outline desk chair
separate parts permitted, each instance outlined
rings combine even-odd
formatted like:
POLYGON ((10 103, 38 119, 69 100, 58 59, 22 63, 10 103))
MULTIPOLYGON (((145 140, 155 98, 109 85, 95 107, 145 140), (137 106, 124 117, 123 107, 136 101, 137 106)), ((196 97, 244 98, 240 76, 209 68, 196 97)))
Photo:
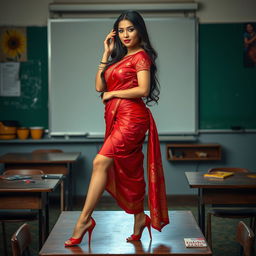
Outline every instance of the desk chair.
MULTIPOLYGON (((255 233, 256 223, 256 209, 250 208, 244 208, 234 209, 226 207, 226 208, 217 209, 219 208, 213 208, 207 212, 207 225, 206 238, 210 247, 212 247, 212 243, 211 224, 211 217, 213 216, 223 218, 239 218, 237 219, 246 218, 250 218, 250 226, 255 233)), ((213 168, 208 170, 208 173, 212 173, 218 171, 244 173, 248 173, 249 171, 248 169, 242 168, 222 167, 224 168, 221 167, 217 168, 213 168)), ((214 204, 213 207, 217 207, 214 204)))
POLYGON ((28 256, 30 255, 29 246, 31 244, 32 238, 31 240, 31 235, 30 228, 28 224, 24 223, 13 235, 11 239, 12 251, 12 255, 15 256, 20 256, 24 255, 28 256))
POLYGON ((242 221, 240 221, 237 226, 236 237, 236 241, 239 243, 241 247, 241 251, 242 251, 244 256, 252 256, 253 254, 253 247, 255 235, 253 231, 242 221))
MULTIPOLYGON (((38 214, 36 211, 28 210, 19 211, 3 210, 4 211, 0 211, 0 221, 2 226, 3 242, 3 246, 5 255, 7 256, 7 238, 6 234, 5 223, 10 222, 21 222, 34 221, 38 219, 38 214)), ((4 172, 3 175, 18 175, 16 174, 23 175, 42 175, 44 174, 42 170, 34 169, 11 169, 4 172)))
MULTIPOLYGON (((63 150, 59 149, 39 149, 32 151, 32 154, 36 154, 51 153, 63 153, 63 150)), ((61 211, 65 210, 65 184, 63 178, 61 181, 60 187, 61 186, 61 204, 60 209, 61 207, 61 211)), ((58 167, 58 169, 62 168, 63 170, 62 169, 61 173, 66 176, 68 172, 67 168, 64 166, 60 166, 62 167, 58 167)))

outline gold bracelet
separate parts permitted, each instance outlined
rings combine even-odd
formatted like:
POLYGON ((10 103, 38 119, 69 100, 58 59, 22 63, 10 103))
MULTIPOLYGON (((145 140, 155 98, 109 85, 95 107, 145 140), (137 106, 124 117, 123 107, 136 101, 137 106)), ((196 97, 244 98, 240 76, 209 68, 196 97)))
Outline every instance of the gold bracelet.
POLYGON ((103 65, 101 63, 98 67, 99 69, 103 69, 107 66, 105 65, 103 65))

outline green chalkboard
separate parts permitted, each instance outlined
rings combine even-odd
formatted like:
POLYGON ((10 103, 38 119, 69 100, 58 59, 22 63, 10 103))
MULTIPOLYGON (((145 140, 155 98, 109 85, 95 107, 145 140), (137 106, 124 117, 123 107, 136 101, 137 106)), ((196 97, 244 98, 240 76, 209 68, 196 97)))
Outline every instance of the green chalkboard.
POLYGON ((27 27, 28 62, 21 62, 19 76, 21 83, 21 97, 0 97, 0 120, 18 120, 21 126, 43 126, 44 128, 48 128, 48 80, 47 47, 47 27, 27 27))
POLYGON ((238 126, 247 129, 256 129, 256 67, 244 67, 243 58, 243 34, 244 24, 201 24, 199 30, 199 129, 229 129, 233 126, 238 126))

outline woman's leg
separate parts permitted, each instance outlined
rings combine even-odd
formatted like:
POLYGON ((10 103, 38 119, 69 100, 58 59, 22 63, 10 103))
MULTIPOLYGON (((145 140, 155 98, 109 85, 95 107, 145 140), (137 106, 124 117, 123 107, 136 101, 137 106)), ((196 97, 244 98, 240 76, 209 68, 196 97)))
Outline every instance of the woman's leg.
POLYGON ((97 154, 93 162, 93 169, 91 178, 86 198, 82 211, 74 229, 72 237, 75 238, 79 238, 87 228, 91 226, 90 218, 93 211, 97 203, 105 188, 107 180, 107 172, 108 168, 112 165, 113 161, 113 159, 97 154))
POLYGON ((144 210, 143 212, 136 214, 134 214, 134 229, 133 234, 138 235, 140 233, 141 229, 145 224, 145 220, 146 214, 145 216, 144 210))
POLYGON ((149 217, 147 217, 143 210, 141 213, 135 214, 134 215, 134 230, 133 234, 129 237, 127 238, 127 242, 134 241, 136 241, 140 240, 142 233, 146 226, 148 228, 150 239, 152 239, 151 232, 151 221, 149 217))

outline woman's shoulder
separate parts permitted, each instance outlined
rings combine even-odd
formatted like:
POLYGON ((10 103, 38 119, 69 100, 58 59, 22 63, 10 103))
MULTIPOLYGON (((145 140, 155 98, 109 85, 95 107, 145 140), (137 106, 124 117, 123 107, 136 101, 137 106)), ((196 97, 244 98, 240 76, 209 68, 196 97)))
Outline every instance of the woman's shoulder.
POLYGON ((142 51, 139 51, 133 55, 133 59, 135 62, 140 60, 142 59, 150 61, 151 60, 148 54, 145 50, 140 50, 142 51))
POLYGON ((140 57, 145 57, 149 58, 149 55, 148 54, 145 50, 142 50, 138 51, 135 55, 135 56, 140 57))

